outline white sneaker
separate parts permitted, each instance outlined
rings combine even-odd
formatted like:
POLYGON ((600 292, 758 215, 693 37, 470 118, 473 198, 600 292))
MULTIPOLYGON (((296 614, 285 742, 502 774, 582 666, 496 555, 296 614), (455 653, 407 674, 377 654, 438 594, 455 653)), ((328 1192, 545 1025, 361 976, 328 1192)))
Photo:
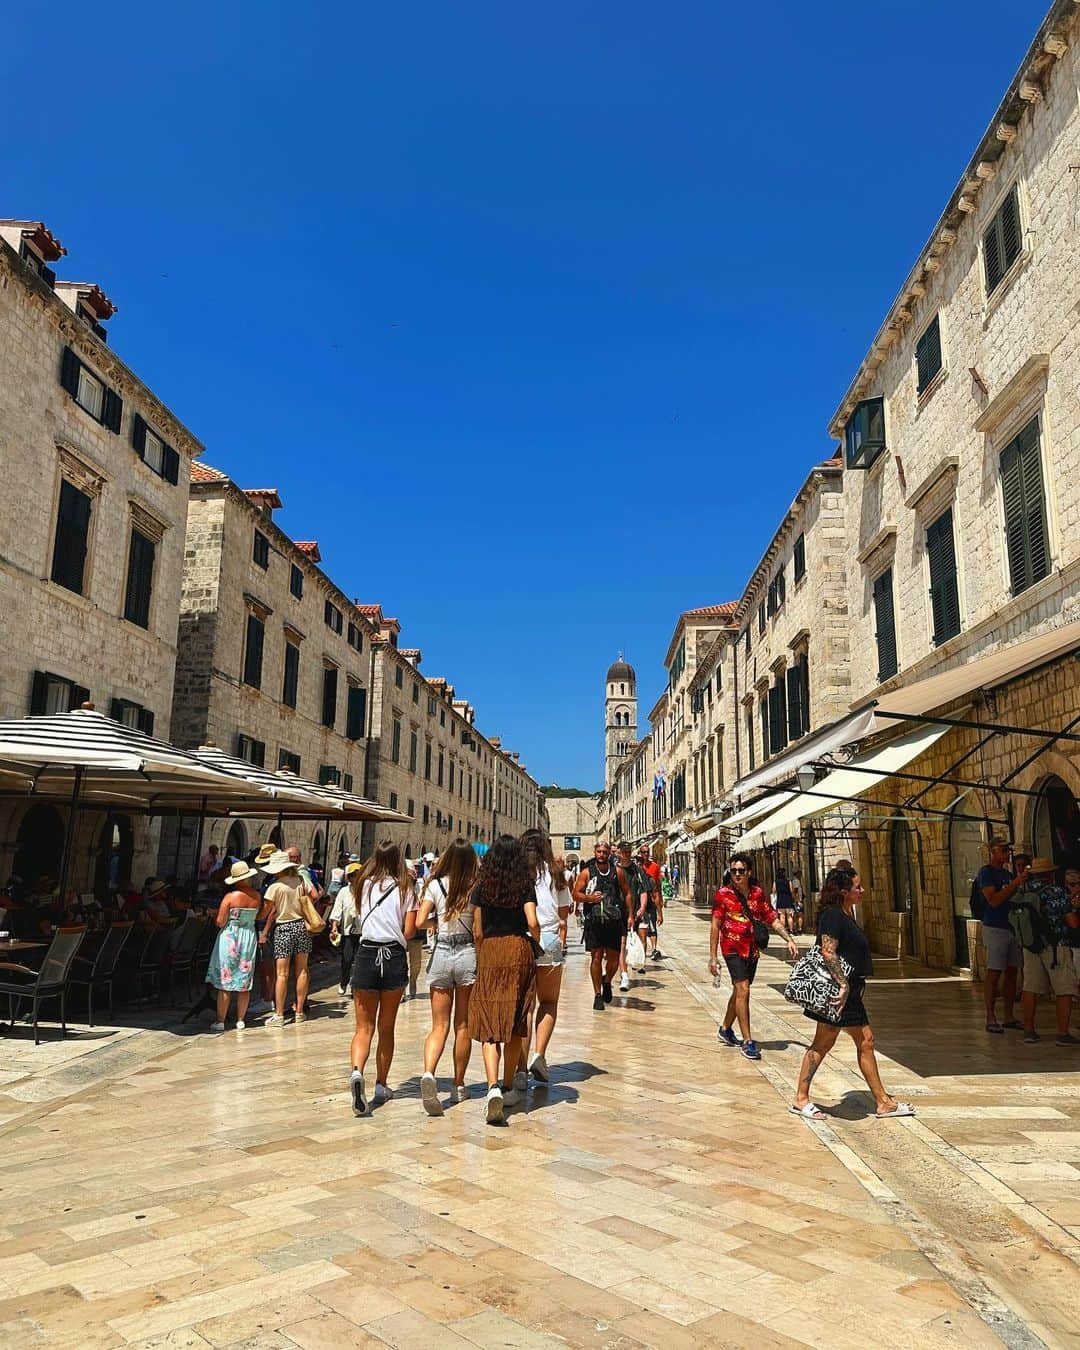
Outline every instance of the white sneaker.
POLYGON ((235 1025, 235 1029, 238 1031, 242 1031, 246 1028, 246 1024, 244 1020, 238 1020, 235 1025))
POLYGON ((345 997, 346 992, 346 986, 342 984, 339 984, 338 989, 339 996, 345 997))
POLYGON ((534 1078, 541 1082, 545 1083, 549 1082, 549 1071, 546 1059, 542 1054, 537 1053, 533 1053, 529 1062, 529 1069, 534 1078))
POLYGON ((629 977, 627 972, 623 972, 620 977, 620 983, 619 987, 621 992, 629 991, 630 985, 629 977))
POLYGON ((502 1102, 505 1107, 510 1107, 518 1105, 524 1100, 524 1094, 515 1087, 508 1090, 504 1089, 502 1092, 502 1102))
POLYGON ((358 1069, 353 1069, 350 1078, 350 1085, 354 1115, 361 1117, 367 1115, 367 1105, 365 1097, 363 1072, 358 1069))
POLYGON ((434 1117, 443 1116, 444 1110, 438 1096, 437 1081, 432 1073, 426 1072, 422 1075, 420 1087, 422 1103, 427 1114, 434 1117))
POLYGON ((269 1028, 282 1028, 286 1025, 284 1016, 274 1013, 267 1018, 264 1025, 269 1028))
POLYGON ((514 1074, 513 1083, 513 1090, 519 1094, 523 1094, 527 1092, 528 1088, 528 1074, 524 1071, 519 1070, 514 1074))
POLYGON ((392 1099, 394 1094, 390 1088, 385 1084, 376 1082, 374 1096, 373 1100, 375 1105, 380 1105, 392 1099))
POLYGON ((463 1084, 459 1085, 454 1085, 451 1092, 451 1097, 454 1102, 460 1103, 468 1100, 469 1095, 468 1088, 463 1084))
POLYGON ((224 1033, 225 1029, 225 1024, 222 1022, 215 1022, 210 1025, 209 1030, 211 1033, 216 1034, 224 1033))
POLYGON ((294 1023, 298 1024, 306 1022, 307 1018, 307 1014, 303 1012, 297 1012, 294 1017, 294 1023))
POLYGON ((504 1117, 504 1105, 502 1092, 500 1086, 494 1086, 488 1089, 486 1104, 486 1124, 502 1124, 504 1117))

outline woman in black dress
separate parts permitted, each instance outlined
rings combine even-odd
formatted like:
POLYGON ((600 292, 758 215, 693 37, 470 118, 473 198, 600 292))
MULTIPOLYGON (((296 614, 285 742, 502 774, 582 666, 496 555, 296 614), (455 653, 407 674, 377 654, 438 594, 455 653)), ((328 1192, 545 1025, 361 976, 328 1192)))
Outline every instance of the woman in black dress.
POLYGON ((824 1113, 810 1101, 810 1085, 815 1074, 843 1028, 855 1041, 859 1068, 875 1100, 877 1119, 914 1116, 914 1108, 908 1103, 897 1101, 884 1089, 877 1066, 873 1036, 863 999, 867 976, 873 973, 869 944, 852 913, 865 891, 857 874, 851 868, 835 868, 829 872, 821 894, 816 938, 825 964, 840 988, 833 1005, 834 1021, 805 1009, 803 1013, 817 1023, 814 1039, 802 1060, 795 1100, 790 1110, 808 1120, 824 1120, 824 1113), (838 957, 851 967, 850 980, 845 976, 838 957))

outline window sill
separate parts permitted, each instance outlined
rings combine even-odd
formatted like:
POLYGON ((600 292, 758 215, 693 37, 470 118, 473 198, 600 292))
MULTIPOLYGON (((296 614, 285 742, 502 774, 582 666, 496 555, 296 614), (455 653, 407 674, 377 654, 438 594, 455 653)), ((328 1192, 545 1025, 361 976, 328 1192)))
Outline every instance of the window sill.
POLYGON ((983 325, 985 330, 994 314, 1022 272, 1026 270, 1033 256, 1031 248, 1025 248, 1014 261, 993 292, 987 299, 985 304, 983 325))
POLYGON ((928 385, 917 395, 915 418, 919 418, 928 404, 936 393, 947 381, 949 373, 948 368, 943 366, 935 375, 928 385))
POLYGON ((42 578, 43 583, 50 593, 70 603, 85 612, 90 612, 96 608, 95 604, 84 594, 76 592, 49 578, 42 578))

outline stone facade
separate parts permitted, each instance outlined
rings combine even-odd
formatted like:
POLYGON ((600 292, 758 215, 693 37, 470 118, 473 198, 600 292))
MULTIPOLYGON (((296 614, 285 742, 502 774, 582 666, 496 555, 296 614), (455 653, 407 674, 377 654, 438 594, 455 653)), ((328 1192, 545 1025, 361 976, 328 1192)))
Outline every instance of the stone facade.
MULTIPOLYGON (((0 458, 4 479, 0 503, 0 602, 11 641, 0 664, 0 717, 18 718, 34 712, 65 711, 87 699, 102 711, 169 739, 190 465, 203 447, 106 344, 104 324, 115 309, 96 285, 55 282, 50 266, 66 252, 41 222, 0 221, 0 458), (133 562, 132 531, 139 535, 140 568, 133 562)), ((82 892, 103 881, 105 861, 114 838, 120 849, 122 872, 140 877, 153 866, 157 843, 157 824, 131 815, 107 823, 102 813, 82 813, 73 855, 72 888, 82 892)), ((60 813, 48 805, 0 804, 0 866, 6 878, 13 871, 54 871, 63 836, 60 813)))
POLYGON ((576 861, 591 858, 598 836, 597 825, 597 797, 585 795, 572 797, 551 797, 546 802, 549 819, 549 831, 555 853, 562 855, 570 866, 576 861))
MULTIPOLYGON (((211 743, 230 754, 260 762, 271 772, 285 767, 310 780, 332 782, 364 796, 374 628, 367 617, 320 569, 317 542, 293 542, 275 522, 272 514, 281 504, 275 490, 243 491, 223 473, 201 464, 191 483, 173 720, 173 742, 185 748, 211 743), (249 660, 249 622, 262 624, 261 658, 256 671, 249 660), (295 678, 285 667, 295 659, 295 678)), ((240 854, 274 834, 275 820, 207 820, 203 841, 240 854)), ((324 857, 326 842, 325 821, 284 821, 284 843, 299 845, 305 857, 324 857)), ((361 850, 360 824, 331 823, 330 855, 361 850)), ((162 840, 161 871, 171 875, 177 862, 175 827, 168 825, 162 840)), ((184 826, 180 855, 180 872, 189 869, 196 825, 189 821, 184 826)))

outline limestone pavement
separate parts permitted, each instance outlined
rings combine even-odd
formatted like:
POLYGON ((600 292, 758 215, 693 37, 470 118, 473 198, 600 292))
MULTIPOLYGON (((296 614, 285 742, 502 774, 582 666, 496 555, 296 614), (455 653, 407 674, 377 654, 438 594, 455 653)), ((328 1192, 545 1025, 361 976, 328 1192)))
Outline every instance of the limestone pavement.
MULTIPOLYGON (((655 965, 603 1014, 592 1012, 583 955, 573 940, 549 1088, 534 1088, 503 1130, 483 1125, 479 1057, 470 1068, 471 1099, 430 1120, 419 1107, 420 1043, 430 1023, 424 997, 402 1007, 391 1102, 364 1121, 351 1116, 345 1083, 351 1014, 332 987, 316 996, 316 1015, 301 1027, 166 1040, 158 1029, 125 1038, 149 1050, 119 1057, 114 1071, 92 1077, 93 1054, 50 1062, 44 1080, 86 1065, 82 1089, 9 1096, 0 1126, 0 1344, 187 1346, 689 1346, 1074 1344, 1078 1316, 1070 1166, 1080 1101, 1080 1075, 1043 1064, 1053 1100, 1019 1090, 1025 1074, 1014 1059, 1006 1098, 988 1060, 946 1064, 947 1034, 963 1032, 964 986, 924 981, 916 991, 923 1010, 941 999, 961 1009, 951 1030, 925 1020, 923 1058, 884 1062, 887 1083, 920 1103, 917 1122, 873 1122, 847 1052, 816 1083, 824 1105, 841 1104, 829 1125, 811 1128, 786 1113, 787 1090, 806 1034, 777 992, 783 965, 767 957, 756 989, 760 1067, 716 1045, 716 1012, 725 995, 703 980, 704 926, 698 913, 674 905, 663 936, 673 959, 655 965), (1029 1141, 1033 1184, 1019 1183, 1007 1158, 1029 1141)), ((881 1045, 908 1047, 883 979, 881 1045)))

